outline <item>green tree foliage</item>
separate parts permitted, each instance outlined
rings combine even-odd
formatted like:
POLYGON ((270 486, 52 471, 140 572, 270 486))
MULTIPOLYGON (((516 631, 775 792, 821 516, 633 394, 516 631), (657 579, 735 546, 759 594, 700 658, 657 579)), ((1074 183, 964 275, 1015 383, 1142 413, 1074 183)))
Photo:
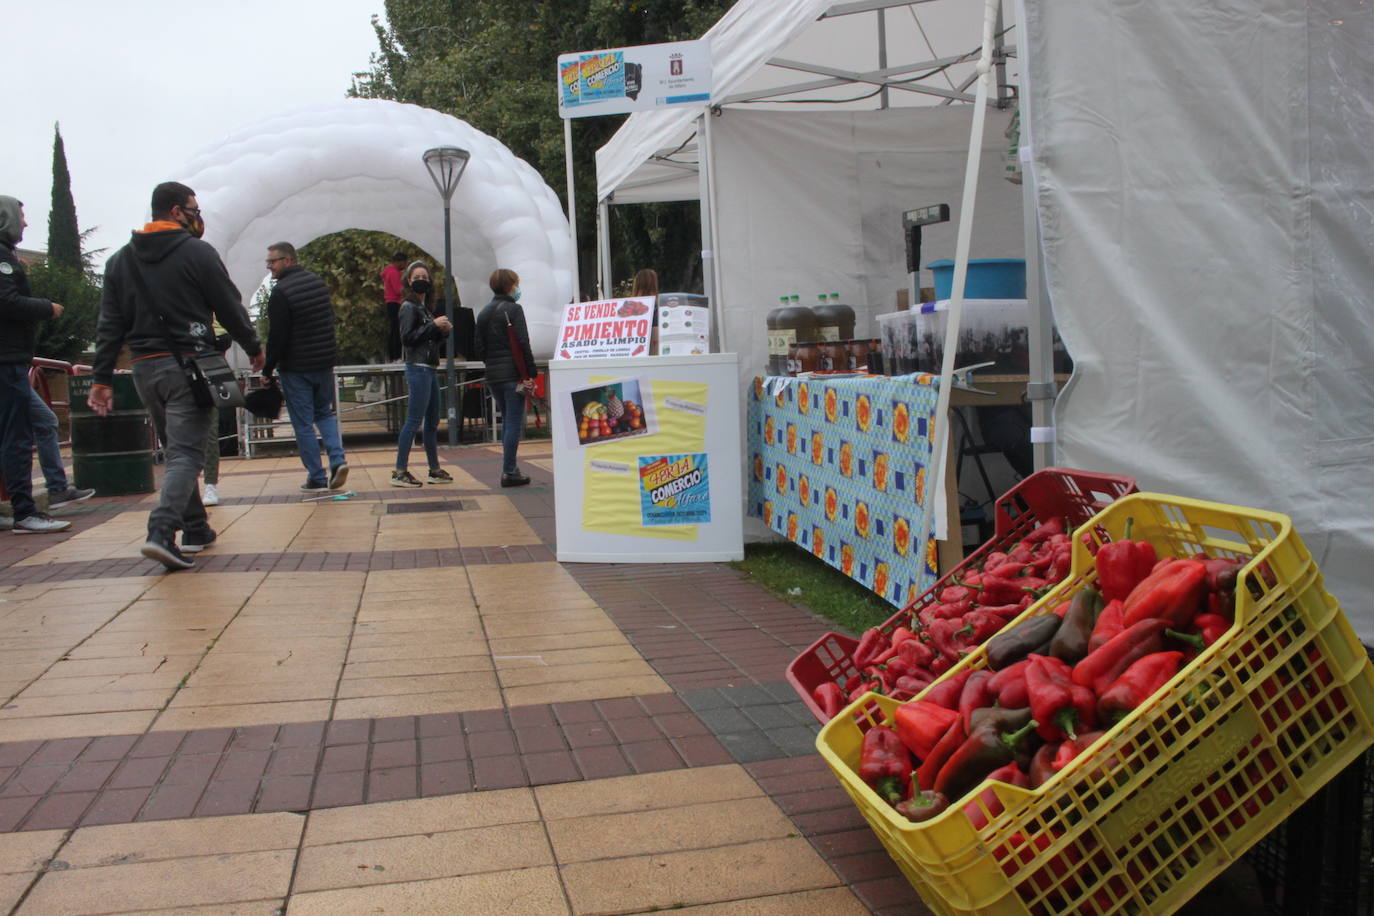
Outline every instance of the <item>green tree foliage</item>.
MULTIPOLYGON (((548 184, 562 194, 566 186, 562 129, 556 103, 556 59, 563 53, 697 38, 732 5, 732 0, 566 0, 557 4, 523 0, 386 0, 387 28, 374 19, 379 46, 369 72, 356 77, 351 95, 411 102, 451 114, 496 138, 538 170, 548 184)), ((666 288, 700 289, 699 230, 696 203, 613 207, 613 278, 623 279, 645 265, 657 268, 666 288)), ((595 153, 621 125, 623 116, 575 119, 573 127, 580 274, 585 295, 595 286, 595 153)))
POLYGON ((65 313, 60 317, 39 323, 35 354, 40 357, 79 363, 83 350, 94 340, 101 290, 99 278, 89 269, 70 267, 50 259, 29 268, 28 275, 33 295, 63 304, 65 313))
POLYGON ((48 226, 48 259, 56 264, 78 270, 85 268, 82 255, 81 242, 63 138, 60 133, 60 126, 55 124, 52 160, 52 178, 51 201, 48 226))

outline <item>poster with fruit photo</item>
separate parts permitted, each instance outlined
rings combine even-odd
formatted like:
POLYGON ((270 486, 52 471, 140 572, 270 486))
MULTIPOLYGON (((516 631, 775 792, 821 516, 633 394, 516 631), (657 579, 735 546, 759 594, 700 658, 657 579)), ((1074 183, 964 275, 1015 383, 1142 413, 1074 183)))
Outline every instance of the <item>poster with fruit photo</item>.
POLYGON ((563 422, 559 424, 564 431, 565 440, 571 446, 593 446, 627 438, 654 434, 657 430, 650 382, 640 377, 609 380, 569 392, 564 408, 563 422))

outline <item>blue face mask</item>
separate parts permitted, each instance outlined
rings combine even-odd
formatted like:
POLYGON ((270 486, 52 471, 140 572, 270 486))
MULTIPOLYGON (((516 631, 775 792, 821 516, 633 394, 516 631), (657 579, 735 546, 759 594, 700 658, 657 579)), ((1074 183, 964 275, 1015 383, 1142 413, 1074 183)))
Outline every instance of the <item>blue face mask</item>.
POLYGON ((511 299, 514 301, 519 301, 521 297, 522 291, 521 289, 517 287, 510 294, 511 299))

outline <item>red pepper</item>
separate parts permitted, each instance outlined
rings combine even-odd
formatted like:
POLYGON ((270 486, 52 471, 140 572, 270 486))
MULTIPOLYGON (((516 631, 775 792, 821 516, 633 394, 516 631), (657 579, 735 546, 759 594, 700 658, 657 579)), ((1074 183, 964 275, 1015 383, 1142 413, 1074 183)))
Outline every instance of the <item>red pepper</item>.
POLYGON ((967 613, 962 619, 965 626, 958 632, 963 633, 969 644, 974 645, 980 645, 1000 631, 1009 619, 993 612, 994 609, 980 609, 967 613))
POLYGON ((1159 619, 1146 619, 1129 626, 1077 664, 1072 671, 1072 679, 1075 683, 1089 688, 1098 695, 1106 691, 1127 667, 1143 656, 1160 651, 1164 648, 1165 631, 1171 626, 1167 621, 1159 619))
POLYGON ((855 667, 861 671, 870 665, 890 647, 890 642, 887 636, 878 628, 871 628, 862 634, 858 645, 855 649, 852 658, 855 667))
POLYGON ((989 688, 995 692, 998 705, 1005 708, 1019 708, 1029 705, 1025 676, 1026 669, 1029 665, 1029 659, 1024 659, 997 672, 989 683, 989 688))
POLYGON ((890 675, 883 666, 871 665, 863 669, 863 673, 873 681, 879 684, 877 691, 885 694, 889 692, 894 676, 890 675))
POLYGON ((1172 627, 1183 628, 1188 626, 1198 611, 1199 601, 1206 584, 1206 567, 1203 561, 1195 559, 1180 559, 1158 568, 1137 585, 1125 601, 1123 620, 1127 627, 1144 619, 1156 618, 1167 620, 1172 627))
POLYGON ((981 569, 988 569, 999 565, 1007 560, 1007 553, 1002 551, 992 551, 984 558, 981 569))
POLYGON ((1195 627, 1202 638, 1205 646, 1210 646, 1214 643, 1232 627, 1232 622, 1221 614, 1199 614, 1193 621, 1195 627))
POLYGON ((958 702, 965 683, 972 673, 972 669, 967 669, 933 686, 923 699, 927 701, 951 710, 957 710, 958 702))
POLYGON ((1005 561, 995 566, 985 566, 985 571, 987 575, 1003 578, 1014 578, 1020 575, 1025 568, 1025 564, 1014 561, 1005 561))
POLYGON ((1023 564, 1029 561, 1033 555, 1033 544, 1027 543, 1024 539, 1015 545, 1012 550, 1008 552, 1007 560, 1019 562, 1023 564))
POLYGON ((962 620, 956 619, 940 619, 932 622, 927 629, 931 645, 938 654, 957 662, 964 652, 968 650, 970 644, 957 633, 963 628, 962 620))
POLYGON ((846 705, 844 694, 839 686, 833 682, 825 682, 818 685, 813 691, 813 697, 826 719, 833 719, 846 705))
POLYGON ((959 716, 958 712, 927 701, 922 700, 898 706, 894 714, 894 723, 898 734, 904 745, 920 760, 924 761, 944 734, 959 716))
POLYGON ((1030 780, 1027 774, 1017 763, 1013 761, 989 774, 986 778, 990 780, 995 780, 1024 788, 1030 788, 1030 780))
POLYGON ((1019 580, 1021 590, 1024 592, 1042 592, 1057 583, 1047 579, 1035 576, 1022 576, 1019 580))
POLYGON ((947 587, 941 590, 937 597, 941 603, 955 603, 966 600, 972 600, 976 595, 975 589, 959 585, 947 587))
POLYGON ((897 657, 902 659, 909 664, 912 668, 919 669, 925 668, 936 656, 932 649, 918 638, 914 638, 899 644, 897 657))
POLYGON ((894 631, 890 639, 889 648, 873 660, 872 664, 883 664, 895 657, 900 646, 903 642, 917 638, 909 628, 899 626, 894 631))
POLYGON ((882 682, 874 679, 870 681, 861 681, 848 695, 848 702, 852 703, 856 701, 865 694, 871 692, 882 694, 884 692, 882 682))
POLYGON ((1088 650, 1090 654, 1095 651, 1124 629, 1123 615, 1124 603, 1121 599, 1114 599, 1107 604, 1099 614, 1088 642, 1088 650))
POLYGON ((1030 532, 1022 539, 1022 543, 1034 544, 1049 540, 1056 535, 1063 534, 1066 529, 1065 519, 1061 517, 1055 517, 1048 520, 1030 532))
POLYGON ((915 790, 910 797, 896 806, 896 811, 914 822, 920 822, 932 819, 949 807, 949 801, 942 793, 931 791, 915 790))
POLYGON ((984 669, 975 671, 966 680, 958 702, 958 713, 963 720, 965 730, 971 733, 973 728, 969 717, 975 709, 993 705, 995 699, 988 688, 988 684, 994 673, 984 669))
POLYGON ((981 726, 973 731, 948 758, 936 776, 934 788, 948 798, 958 800, 985 779, 989 773, 1015 761, 1017 755, 1027 753, 1024 747, 1028 735, 1037 726, 1033 720, 1013 731, 1005 733, 999 724, 993 723, 981 726))
POLYGON ((1206 578, 1208 587, 1212 590, 1219 592, 1234 591, 1238 574, 1248 560, 1236 558, 1210 558, 1203 561, 1207 572, 1206 578))
POLYGON ((904 702, 913 698, 933 682, 934 677, 927 672, 923 671, 915 674, 905 675, 897 678, 892 687, 891 697, 896 700, 904 702))
POLYGON ((1177 651, 1164 651, 1143 656, 1131 664, 1098 698, 1098 711, 1105 721, 1116 722, 1146 701, 1178 673, 1184 661, 1184 653, 1177 651))
POLYGON ((953 721, 925 759, 921 763, 916 772, 917 785, 920 789, 929 790, 934 789, 936 779, 941 769, 952 754, 964 741, 967 736, 960 719, 957 715, 953 721))
POLYGON ((1092 726, 1096 720, 1096 699, 1090 690, 1073 682, 1070 667, 1060 660, 1052 657, 1032 654, 1029 658, 1030 663, 1026 670, 1026 681, 1033 718, 1039 723, 1037 732, 1044 741, 1056 741, 1064 737, 1075 738, 1078 729, 1092 726))
POLYGON ((1104 598, 1108 601, 1119 599, 1124 601, 1134 588, 1148 576, 1159 558, 1154 546, 1148 542, 1130 540, 1135 518, 1128 518, 1122 539, 1102 546, 1095 557, 1098 576, 1098 586, 1104 598))
POLYGON ((1050 763, 1051 768, 1055 773, 1061 770, 1069 763, 1087 749, 1107 732, 1101 731, 1090 731, 1080 735, 1073 740, 1062 742, 1058 747, 1050 763))
POLYGON ((994 605, 1018 602, 1027 592, 1032 592, 1043 586, 1031 587, 1026 586, 1027 579, 1009 578, 988 574, 983 577, 979 588, 978 603, 986 605, 994 605))
POLYGON ((1032 788, 1038 787, 1044 784, 1057 772, 1053 766, 1053 762, 1063 742, 1050 742, 1041 746, 1033 756, 1028 769, 1028 777, 1032 788))
POLYGON ((881 796, 893 806, 902 800, 911 781, 912 765, 910 753, 900 739, 896 731, 886 727, 875 725, 865 734, 861 749, 859 776, 881 796))

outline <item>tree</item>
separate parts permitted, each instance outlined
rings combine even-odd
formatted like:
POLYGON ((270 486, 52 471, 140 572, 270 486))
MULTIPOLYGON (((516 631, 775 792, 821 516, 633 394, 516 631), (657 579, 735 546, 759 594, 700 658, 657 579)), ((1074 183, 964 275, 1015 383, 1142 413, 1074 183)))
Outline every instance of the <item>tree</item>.
POLYGON ((82 256, 81 242, 63 138, 60 133, 60 125, 54 124, 55 135, 52 158, 52 176, 51 205, 49 214, 47 251, 49 260, 58 265, 80 270, 85 266, 82 256))
MULTIPOLYGON (((388 28, 373 20, 379 46, 367 73, 356 76, 350 95, 415 103, 451 114, 496 138, 538 170, 548 184, 562 193, 565 186, 563 133, 555 102, 556 59, 560 53, 698 38, 732 3, 727 0, 567 0, 558 4, 512 0, 386 0, 388 28)), ((624 207, 613 216, 613 278, 627 278, 638 267, 656 266, 666 283, 685 289, 700 289, 699 222, 695 203, 624 207)), ((606 142, 624 120, 618 116, 576 120, 573 125, 580 275, 584 292, 592 290, 595 279, 595 150, 606 142)))

